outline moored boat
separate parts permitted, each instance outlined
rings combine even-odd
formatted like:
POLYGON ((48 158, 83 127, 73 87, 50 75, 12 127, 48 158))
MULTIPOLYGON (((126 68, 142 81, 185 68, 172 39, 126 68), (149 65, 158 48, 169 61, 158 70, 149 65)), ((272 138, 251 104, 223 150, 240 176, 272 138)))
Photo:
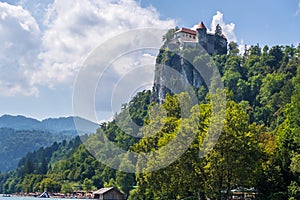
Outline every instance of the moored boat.
POLYGON ((38 197, 41 198, 50 198, 50 196, 48 192, 44 192, 38 197))

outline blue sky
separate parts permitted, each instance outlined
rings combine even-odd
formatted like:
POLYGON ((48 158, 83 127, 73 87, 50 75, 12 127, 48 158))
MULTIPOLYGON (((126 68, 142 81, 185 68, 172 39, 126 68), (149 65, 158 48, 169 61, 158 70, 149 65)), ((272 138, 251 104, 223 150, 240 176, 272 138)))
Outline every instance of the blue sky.
POLYGON ((266 44, 271 45, 278 45, 276 44, 288 45, 293 43, 297 45, 299 43, 300 27, 300 23, 299 0, 291 0, 287 1, 283 0, 254 0, 250 1, 242 0, 223 0, 225 1, 215 0, 206 1, 200 0, 190 0, 186 1, 180 0, 165 1, 157 0, 141 0, 141 5, 146 6, 153 5, 164 19, 167 18, 176 19, 179 26, 185 26, 190 27, 202 20, 209 25, 217 10, 224 14, 224 21, 228 23, 235 23, 235 32, 238 42, 242 40, 249 45, 258 43, 262 45, 266 44))
MULTIPOLYGON (((300 41, 300 0, 267 0, 261 1, 255 0, 249 1, 225 0, 221 1, 213 0, 208 1, 194 0, 141 0, 137 1, 131 0, 88 0, 84 1, 76 0, 9 0, 0 2, 0 114, 24 115, 40 119, 73 115, 72 101, 73 87, 77 75, 86 59, 97 46, 119 34, 138 28, 170 28, 175 26, 192 27, 202 21, 210 28, 212 24, 220 23, 226 36, 240 45, 250 45, 259 43, 261 45, 298 45, 300 41)), ((98 120, 103 120, 114 114, 109 108, 105 109, 101 106, 98 106, 100 110, 96 110, 98 120)), ((132 64, 138 61, 127 58, 132 64)), ((105 102, 108 108, 111 102, 105 102)), ((151 63, 147 57, 147 64, 151 63)))

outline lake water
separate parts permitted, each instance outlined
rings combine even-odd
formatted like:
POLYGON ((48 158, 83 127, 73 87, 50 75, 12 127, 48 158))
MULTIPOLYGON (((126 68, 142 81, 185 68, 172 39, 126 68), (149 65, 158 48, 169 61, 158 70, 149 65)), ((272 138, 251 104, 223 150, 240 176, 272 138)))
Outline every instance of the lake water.
POLYGON ((16 196, 8 197, 3 197, 1 194, 0 199, 1 200, 22 200, 20 199, 25 200, 37 200, 37 198, 33 197, 14 197, 16 196))
MULTIPOLYGON (((44 198, 30 197, 18 197, 14 196, 8 197, 3 197, 1 194, 0 196, 0 200, 41 200, 44 198)), ((65 198, 62 199, 58 198, 53 198, 56 200, 68 200, 65 198)))

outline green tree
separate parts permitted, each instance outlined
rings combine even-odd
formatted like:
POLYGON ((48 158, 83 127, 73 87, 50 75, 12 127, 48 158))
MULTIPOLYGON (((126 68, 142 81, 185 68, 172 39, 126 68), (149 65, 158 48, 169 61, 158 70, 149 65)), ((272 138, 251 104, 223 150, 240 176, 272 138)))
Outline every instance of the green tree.
POLYGON ((44 178, 40 183, 39 187, 40 191, 56 192, 60 192, 61 190, 61 184, 58 182, 50 178, 44 178))
MULTIPOLYGON (((172 122, 172 129, 162 129, 163 134, 158 134, 154 137, 141 140, 141 143, 135 147, 144 151, 148 149, 158 149, 164 146, 177 135, 183 132, 195 132, 196 138, 184 154, 175 162, 163 169, 156 171, 136 175, 138 187, 133 195, 141 195, 146 199, 179 199, 187 197, 199 197, 203 198, 206 196, 213 198, 214 197, 221 199, 221 191, 226 190, 228 196, 230 189, 236 186, 251 187, 255 186, 255 171, 259 169, 260 149, 256 138, 258 134, 256 131, 256 125, 249 125, 249 119, 246 113, 241 106, 233 102, 229 102, 227 110, 226 121, 224 130, 219 139, 219 141, 209 155, 204 158, 199 157, 199 150, 209 145, 202 146, 209 126, 210 116, 210 105, 201 105, 199 110, 193 109, 192 119, 181 119, 180 128, 178 123, 174 123, 174 118, 167 117, 165 127, 172 122), (194 122, 200 120, 195 128, 194 122)), ((168 159, 162 154, 147 161, 150 168, 158 161, 168 159)), ((174 109, 174 106, 165 106, 165 108, 174 109)), ((184 148, 179 143, 176 149, 184 148)))
POLYGON ((93 183, 93 181, 87 178, 85 178, 82 185, 83 189, 85 192, 89 192, 94 188, 93 183))
POLYGON ((64 194, 73 193, 74 190, 72 186, 69 182, 66 182, 62 184, 61 188, 61 192, 64 194))
POLYGON ((225 125, 222 133, 217 143, 214 148, 205 159, 205 168, 208 178, 208 194, 215 194, 218 199, 221 199, 224 194, 227 199, 231 189, 238 186, 243 187, 251 187, 255 186, 255 173, 259 168, 259 163, 261 152, 257 140, 256 124, 249 125, 249 118, 246 113, 241 107, 241 106, 233 102, 229 102, 227 108, 225 125), (224 189, 227 193, 223 194, 224 189))

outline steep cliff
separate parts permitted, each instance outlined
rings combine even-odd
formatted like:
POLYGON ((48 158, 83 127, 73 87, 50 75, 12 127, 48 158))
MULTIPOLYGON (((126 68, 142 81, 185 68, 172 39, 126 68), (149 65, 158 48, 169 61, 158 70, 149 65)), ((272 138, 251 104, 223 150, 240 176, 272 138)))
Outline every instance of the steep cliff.
POLYGON ((207 90, 208 87, 204 78, 207 74, 207 73, 211 74, 210 69, 208 66, 210 61, 210 56, 201 46, 195 47, 181 48, 179 44, 171 40, 170 41, 166 41, 162 48, 161 48, 156 60, 154 84, 153 89, 153 101, 160 103, 164 100, 167 94, 175 94, 186 91, 193 88, 195 94, 198 94, 199 87, 200 88, 207 90))

